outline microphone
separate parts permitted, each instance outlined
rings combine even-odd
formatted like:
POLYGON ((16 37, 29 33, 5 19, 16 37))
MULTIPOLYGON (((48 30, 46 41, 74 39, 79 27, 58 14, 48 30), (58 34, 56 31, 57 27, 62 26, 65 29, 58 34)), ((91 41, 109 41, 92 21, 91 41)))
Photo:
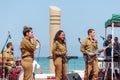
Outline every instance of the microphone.
POLYGON ((78 38, 79 43, 81 44, 80 38, 78 38))
POLYGON ((11 40, 11 38, 10 31, 8 31, 8 35, 11 40))
MULTIPOLYGON (((37 39, 36 41, 39 43, 41 42, 37 39)), ((35 37, 34 35, 33 38, 35 37)))
POLYGON ((39 40, 35 40, 39 43, 41 42, 39 40))
POLYGON ((99 36, 104 40, 106 39, 102 36, 99 36))

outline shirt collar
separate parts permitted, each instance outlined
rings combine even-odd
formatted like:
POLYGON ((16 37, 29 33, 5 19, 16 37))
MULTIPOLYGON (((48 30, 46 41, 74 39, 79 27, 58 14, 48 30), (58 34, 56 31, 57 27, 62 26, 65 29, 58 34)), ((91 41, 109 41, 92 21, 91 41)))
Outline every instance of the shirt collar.
MULTIPOLYGON (((86 38, 90 40, 90 37, 88 37, 86 38)), ((92 39, 95 40, 95 38, 92 39)))

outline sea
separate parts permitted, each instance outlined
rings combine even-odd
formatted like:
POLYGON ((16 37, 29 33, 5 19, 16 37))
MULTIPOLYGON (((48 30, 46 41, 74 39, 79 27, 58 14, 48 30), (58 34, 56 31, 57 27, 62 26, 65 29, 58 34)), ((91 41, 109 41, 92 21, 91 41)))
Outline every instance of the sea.
MULTIPOLYGON (((67 70, 68 72, 72 72, 74 70, 84 70, 85 69, 85 65, 84 60, 82 57, 80 57, 76 59, 70 59, 67 63, 67 70)), ((35 58, 36 62, 37 61, 41 68, 44 74, 45 73, 50 73, 50 67, 49 69, 50 59, 45 57, 41 57, 39 58, 35 58)), ((34 73, 39 73, 37 71, 34 73)))

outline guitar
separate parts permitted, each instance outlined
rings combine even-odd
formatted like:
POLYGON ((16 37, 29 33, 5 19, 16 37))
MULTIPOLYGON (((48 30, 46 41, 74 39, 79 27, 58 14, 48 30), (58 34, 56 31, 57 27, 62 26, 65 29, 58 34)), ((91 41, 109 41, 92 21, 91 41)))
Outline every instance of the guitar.
MULTIPOLYGON (((90 62, 92 62, 96 57, 97 59, 97 55, 98 57, 101 53, 102 51, 103 53, 103 49, 100 49, 96 51, 92 50, 94 51, 90 51, 96 55, 92 56, 91 56, 87 54, 84 54, 83 56, 85 60, 85 61, 90 62)), ((111 47, 111 44, 110 44, 106 47, 105 48, 111 47)))
POLYGON ((97 55, 98 57, 101 53, 102 51, 103 53, 103 49, 101 49, 97 51, 92 51, 92 53, 96 54, 93 56, 89 56, 88 54, 84 54, 83 56, 85 60, 85 61, 90 62, 92 62, 96 57, 97 59, 97 55))

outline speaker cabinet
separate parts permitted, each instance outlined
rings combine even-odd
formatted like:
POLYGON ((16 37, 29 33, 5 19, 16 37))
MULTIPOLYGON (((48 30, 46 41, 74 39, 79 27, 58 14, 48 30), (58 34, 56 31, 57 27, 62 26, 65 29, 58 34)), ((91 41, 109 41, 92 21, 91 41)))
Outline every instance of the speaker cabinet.
POLYGON ((67 80, 82 80, 79 74, 77 73, 71 73, 67 74, 67 80))

